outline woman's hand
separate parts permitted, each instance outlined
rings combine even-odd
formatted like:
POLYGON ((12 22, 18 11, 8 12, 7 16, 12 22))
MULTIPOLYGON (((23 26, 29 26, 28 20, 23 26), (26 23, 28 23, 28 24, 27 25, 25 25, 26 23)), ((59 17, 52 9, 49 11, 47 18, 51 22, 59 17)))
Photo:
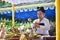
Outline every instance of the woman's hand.
POLYGON ((39 28, 40 27, 39 23, 34 23, 34 28, 39 28))

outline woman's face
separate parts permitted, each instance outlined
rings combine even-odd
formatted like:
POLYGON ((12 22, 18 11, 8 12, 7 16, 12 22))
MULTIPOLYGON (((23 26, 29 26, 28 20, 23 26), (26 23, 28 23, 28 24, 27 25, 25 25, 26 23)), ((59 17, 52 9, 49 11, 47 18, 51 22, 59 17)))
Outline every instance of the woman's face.
POLYGON ((41 11, 36 12, 39 14, 37 14, 38 18, 42 19, 44 17, 44 13, 41 11))

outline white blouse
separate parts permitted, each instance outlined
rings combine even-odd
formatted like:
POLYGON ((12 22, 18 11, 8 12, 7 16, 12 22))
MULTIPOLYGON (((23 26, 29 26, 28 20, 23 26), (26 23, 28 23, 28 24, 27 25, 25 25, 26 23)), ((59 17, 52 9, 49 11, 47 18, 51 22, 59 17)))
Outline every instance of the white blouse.
POLYGON ((38 22, 36 23, 44 23, 46 25, 42 26, 44 25, 40 25, 40 28, 37 28, 37 31, 34 33, 41 34, 49 34, 49 32, 47 32, 51 29, 50 28, 49 20, 45 18, 42 18, 44 19, 40 21, 39 19, 34 20, 32 24, 31 25, 32 29, 34 25, 34 23, 38 22))

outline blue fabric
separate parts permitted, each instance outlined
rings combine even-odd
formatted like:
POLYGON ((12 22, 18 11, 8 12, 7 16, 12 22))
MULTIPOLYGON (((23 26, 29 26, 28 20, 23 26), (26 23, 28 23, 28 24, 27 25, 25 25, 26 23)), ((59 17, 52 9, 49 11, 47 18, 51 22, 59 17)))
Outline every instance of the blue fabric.
MULTIPOLYGON (((15 19, 19 19, 19 20, 24 19, 33 18, 31 19, 36 19, 37 17, 37 11, 31 10, 33 11, 29 11, 29 9, 26 13, 25 11, 21 12, 20 13, 19 9, 17 13, 15 10, 14 14, 15 12, 15 19)), ((49 7, 48 10, 45 10, 45 17, 48 17, 46 18, 50 17, 55 16, 55 7, 52 11, 49 7)), ((12 13, 10 10, 11 13, 9 13, 7 12, 6 16, 12 16, 12 13)), ((3 13, 3 15, 4 15, 4 14, 3 13)), ((3 17, 3 16, 2 15, 2 17, 3 17)))

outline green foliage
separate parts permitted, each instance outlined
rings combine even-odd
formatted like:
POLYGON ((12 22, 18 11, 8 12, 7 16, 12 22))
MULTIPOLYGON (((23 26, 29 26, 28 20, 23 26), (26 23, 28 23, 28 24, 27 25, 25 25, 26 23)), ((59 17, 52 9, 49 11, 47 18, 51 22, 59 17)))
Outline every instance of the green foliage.
MULTIPOLYGON (((1 19, 3 20, 0 20, 0 22, 4 23, 6 24, 4 24, 6 28, 12 28, 12 22, 13 21, 9 20, 4 19, 5 20, 1 19)), ((20 23, 15 22, 15 28, 18 28, 20 25, 20 23)))
MULTIPOLYGON (((12 20, 6 19, 8 20, 5 19, 4 19, 0 20, 0 21, 4 23, 5 27, 4 25, 5 29, 13 28, 12 27, 12 20)), ((29 28, 31 26, 31 22, 26 22, 28 23, 24 23, 25 28, 29 28)), ((14 28, 17 28, 21 26, 22 24, 18 22, 13 23, 15 24, 14 28)))

